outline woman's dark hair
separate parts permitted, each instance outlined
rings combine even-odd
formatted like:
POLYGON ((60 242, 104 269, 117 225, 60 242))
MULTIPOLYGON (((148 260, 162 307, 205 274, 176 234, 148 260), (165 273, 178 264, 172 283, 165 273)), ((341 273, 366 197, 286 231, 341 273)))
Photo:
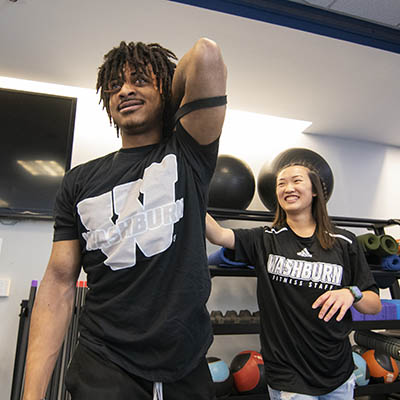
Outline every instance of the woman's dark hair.
MULTIPOLYGON (((164 135, 170 131, 172 117, 169 105, 171 97, 172 81, 176 65, 173 60, 178 60, 173 52, 156 43, 146 44, 139 42, 135 43, 133 42, 127 43, 122 41, 118 47, 115 47, 104 56, 104 62, 99 68, 96 87, 97 92, 100 92, 100 103, 102 102, 112 124, 112 117, 110 111, 109 102, 111 91, 109 85, 112 80, 121 80, 124 76, 124 69, 127 64, 139 73, 148 75, 148 66, 151 65, 152 70, 156 77, 156 82, 157 86, 160 90, 162 101, 164 105, 164 113, 163 117, 164 135)), ((119 128, 116 124, 117 135, 119 135, 119 128)))
MULTIPOLYGON (((328 215, 326 204, 327 198, 327 193, 326 186, 317 171, 313 167, 313 166, 307 163, 295 162, 296 163, 284 165, 276 174, 276 177, 283 170, 291 166, 302 166, 307 168, 309 177, 312 184, 313 193, 317 195, 313 197, 312 206, 312 214, 316 224, 316 236, 323 249, 328 249, 332 248, 335 242, 335 238, 331 235, 333 232, 333 226, 328 215)), ((272 226, 282 227, 286 222, 286 213, 277 200, 277 206, 274 219, 272 226)))

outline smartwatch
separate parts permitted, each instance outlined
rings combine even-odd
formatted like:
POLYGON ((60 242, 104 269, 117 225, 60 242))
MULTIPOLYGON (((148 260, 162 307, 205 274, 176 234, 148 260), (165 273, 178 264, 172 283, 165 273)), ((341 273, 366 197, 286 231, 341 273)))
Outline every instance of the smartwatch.
POLYGON ((350 291, 354 298, 354 303, 355 303, 361 300, 363 296, 363 294, 360 289, 356 286, 345 286, 344 288, 348 289, 350 291))

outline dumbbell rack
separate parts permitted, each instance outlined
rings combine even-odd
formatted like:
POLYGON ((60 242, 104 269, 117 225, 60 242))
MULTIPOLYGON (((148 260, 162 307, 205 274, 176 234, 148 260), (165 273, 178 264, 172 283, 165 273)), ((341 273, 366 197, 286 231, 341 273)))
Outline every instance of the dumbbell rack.
MULTIPOLYGON (((377 235, 381 235, 385 233, 384 228, 393 225, 400 225, 400 219, 394 219, 385 220, 377 219, 370 219, 339 217, 331 217, 332 222, 337 226, 359 228, 365 228, 372 231, 377 235)), ((274 214, 270 212, 242 210, 234 210, 214 208, 209 208, 208 211, 215 219, 272 222, 274 218, 274 214)), ((400 380, 390 384, 372 384, 355 388, 355 397, 364 396, 368 395, 370 400, 379 400, 387 399, 387 394, 400 392, 400 380)), ((217 323, 213 320, 213 330, 215 335, 259 334, 260 328, 258 323, 244 323, 239 319, 234 323, 217 323)), ((209 266, 211 278, 220 276, 239 277, 255 277, 255 271, 245 267, 227 267, 209 266)), ((397 298, 400 299, 400 287, 397 280, 400 279, 400 272, 395 272, 378 270, 376 266, 370 265, 371 269, 376 280, 382 279, 391 281, 390 292, 393 299, 397 298)), ((375 321, 356 321, 352 323, 355 330, 400 329, 400 320, 379 320, 375 321)), ((267 400, 265 393, 255 395, 236 395, 228 397, 229 400, 267 400)))

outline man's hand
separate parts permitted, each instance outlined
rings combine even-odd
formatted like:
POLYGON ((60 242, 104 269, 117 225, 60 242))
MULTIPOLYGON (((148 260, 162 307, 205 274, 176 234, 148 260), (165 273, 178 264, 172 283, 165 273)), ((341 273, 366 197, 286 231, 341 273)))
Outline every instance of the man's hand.
POLYGON ((348 309, 353 305, 354 299, 352 294, 349 289, 340 289, 328 291, 323 294, 317 298, 311 307, 314 309, 321 307, 318 317, 326 322, 327 322, 340 310, 336 318, 338 322, 342 320, 348 309))

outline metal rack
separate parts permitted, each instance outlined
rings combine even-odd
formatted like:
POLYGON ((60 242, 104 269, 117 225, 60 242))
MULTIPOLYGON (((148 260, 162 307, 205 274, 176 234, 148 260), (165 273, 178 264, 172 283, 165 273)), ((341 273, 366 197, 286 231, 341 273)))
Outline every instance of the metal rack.
MULTIPOLYGON (((386 220, 378 219, 371 219, 331 216, 331 220, 336 226, 358 228, 365 228, 372 231, 377 235, 385 234, 385 227, 396 225, 400 225, 400 219, 390 219, 386 220)), ((274 218, 274 213, 263 211, 236 210, 213 208, 209 208, 208 211, 215 219, 272 222, 274 218)), ((355 397, 364 396, 369 395, 371 400, 387 399, 386 394, 400 392, 400 380, 390 384, 372 384, 365 386, 356 387, 355 392, 355 397)), ((215 335, 258 334, 260 329, 258 324, 243 324, 213 324, 213 330, 215 335)), ((255 277, 255 271, 251 269, 234 267, 233 268, 210 266, 210 274, 212 278, 217 276, 244 277, 255 277)), ((352 323, 355 330, 388 329, 400 329, 400 320, 385 321, 356 321, 352 323)), ((376 279, 393 277, 393 282, 389 289, 393 298, 400 298, 400 287, 397 280, 400 279, 400 272, 393 272, 374 269, 372 271, 376 279)), ((266 400, 266 394, 249 395, 231 396, 227 398, 230 400, 266 400)))
MULTIPOLYGON (((72 357, 78 338, 78 322, 81 310, 84 304, 86 294, 88 289, 85 281, 78 281, 76 287, 73 315, 64 339, 61 350, 54 369, 46 394, 46 399, 51 400, 69 400, 70 396, 65 387, 64 380, 67 366, 72 357)), ((32 281, 28 300, 22 300, 16 350, 10 400, 20 400, 23 395, 23 389, 25 370, 26 356, 28 344, 29 329, 32 311, 36 295, 38 281, 32 281)))

